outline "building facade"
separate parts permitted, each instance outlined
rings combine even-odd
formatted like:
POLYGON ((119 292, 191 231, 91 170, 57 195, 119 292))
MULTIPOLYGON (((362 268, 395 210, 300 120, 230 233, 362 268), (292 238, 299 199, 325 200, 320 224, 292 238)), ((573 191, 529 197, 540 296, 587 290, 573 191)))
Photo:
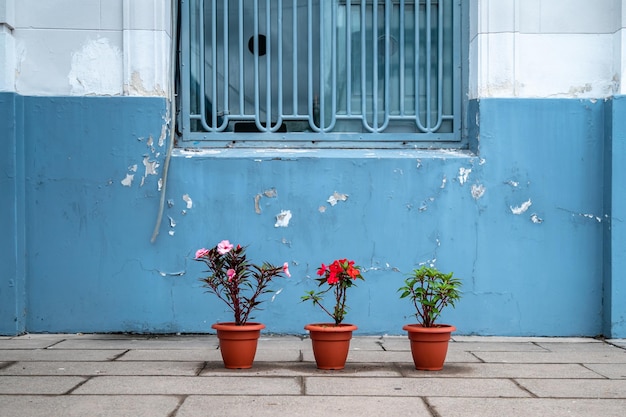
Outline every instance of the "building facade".
POLYGON ((463 279, 463 297, 454 310, 444 312, 443 321, 456 324, 459 334, 626 337, 626 128, 624 92, 626 5, 622 0, 493 0, 463 0, 458 24, 465 28, 453 46, 461 50, 459 86, 461 124, 458 141, 408 144, 417 134, 397 133, 396 146, 377 146, 376 138, 357 145, 281 146, 275 135, 265 146, 262 139, 249 146, 217 146, 184 135, 181 107, 188 90, 177 86, 176 68, 180 68, 178 27, 185 37, 191 29, 178 19, 187 2, 163 0, 0 0, 0 193, 3 197, 0 242, 0 335, 33 332, 137 332, 146 333, 209 332, 212 322, 229 320, 230 313, 201 287, 202 265, 192 260, 197 248, 212 246, 224 239, 247 246, 253 262, 289 263, 292 277, 274 282, 274 293, 256 316, 272 333, 303 333, 305 323, 325 320, 319 311, 299 300, 306 290, 314 289, 317 266, 347 256, 363 267, 365 280, 349 293, 348 321, 357 325, 362 334, 402 334, 402 324, 413 321, 411 307, 397 292, 406 274, 423 264, 432 264, 463 279))

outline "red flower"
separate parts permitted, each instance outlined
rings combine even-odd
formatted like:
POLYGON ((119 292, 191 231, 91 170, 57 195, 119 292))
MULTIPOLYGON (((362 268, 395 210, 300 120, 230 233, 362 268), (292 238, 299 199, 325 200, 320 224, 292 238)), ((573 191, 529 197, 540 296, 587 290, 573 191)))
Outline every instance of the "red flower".
POLYGON ((337 276, 337 274, 333 272, 330 272, 327 281, 328 284, 331 285, 338 283, 339 279, 337 276))
POLYGON ((320 276, 324 275, 326 271, 327 267, 324 263, 322 263, 320 268, 318 269, 317 274, 320 276))
POLYGON ((348 269, 347 273, 351 278, 356 279, 359 274, 359 270, 350 266, 348 269))

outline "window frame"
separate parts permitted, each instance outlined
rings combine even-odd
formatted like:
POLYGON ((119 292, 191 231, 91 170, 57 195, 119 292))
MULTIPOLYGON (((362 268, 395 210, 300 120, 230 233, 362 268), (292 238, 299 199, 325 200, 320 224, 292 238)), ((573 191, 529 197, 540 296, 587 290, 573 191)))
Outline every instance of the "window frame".
MULTIPOLYGON (((211 148, 304 148, 395 149, 417 149, 440 148, 463 149, 468 148, 466 117, 468 82, 469 17, 467 2, 452 0, 454 28, 452 48, 454 57, 453 68, 453 131, 449 133, 425 132, 388 132, 381 133, 359 132, 295 132, 291 133, 277 132, 273 133, 267 132, 192 132, 190 115, 191 97, 191 70, 185 71, 188 66, 191 53, 189 23, 191 2, 187 0, 180 0, 178 17, 177 52, 176 102, 177 106, 177 146, 182 147, 211 148)), ((387 1, 399 2, 401 0, 378 0, 384 4, 387 1)))

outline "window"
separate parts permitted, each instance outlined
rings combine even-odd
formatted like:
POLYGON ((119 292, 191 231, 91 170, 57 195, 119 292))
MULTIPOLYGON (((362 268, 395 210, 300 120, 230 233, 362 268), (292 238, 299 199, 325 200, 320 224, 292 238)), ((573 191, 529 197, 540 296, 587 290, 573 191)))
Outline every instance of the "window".
POLYGON ((181 4, 180 69, 180 121, 183 143, 196 142, 203 146, 268 146, 268 141, 280 146, 317 147, 382 147, 423 146, 437 142, 459 142, 461 138, 462 86, 461 55, 461 6, 454 0, 183 0, 181 4))

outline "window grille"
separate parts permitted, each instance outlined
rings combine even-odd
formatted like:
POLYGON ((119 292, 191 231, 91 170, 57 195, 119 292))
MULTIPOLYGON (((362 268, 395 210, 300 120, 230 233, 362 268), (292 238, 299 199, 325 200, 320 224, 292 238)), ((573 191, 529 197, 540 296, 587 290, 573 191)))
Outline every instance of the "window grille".
POLYGON ((180 88, 182 141, 209 141, 210 146, 240 146, 266 141, 315 145, 347 143, 355 147, 380 143, 412 145, 416 142, 459 141, 461 134, 461 43, 460 2, 451 0, 181 0, 181 29, 180 88))

